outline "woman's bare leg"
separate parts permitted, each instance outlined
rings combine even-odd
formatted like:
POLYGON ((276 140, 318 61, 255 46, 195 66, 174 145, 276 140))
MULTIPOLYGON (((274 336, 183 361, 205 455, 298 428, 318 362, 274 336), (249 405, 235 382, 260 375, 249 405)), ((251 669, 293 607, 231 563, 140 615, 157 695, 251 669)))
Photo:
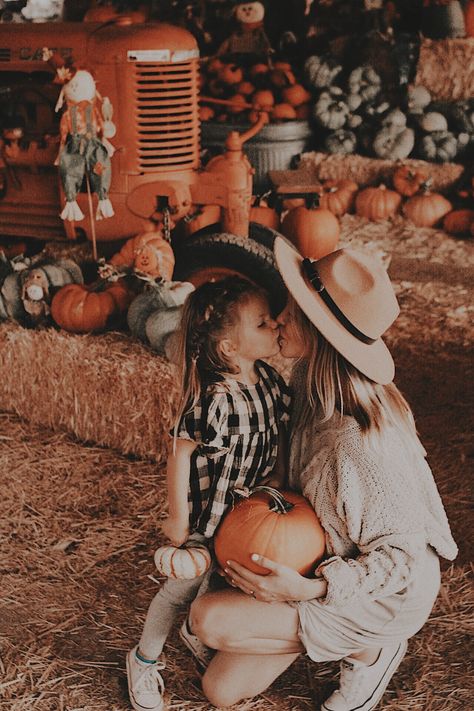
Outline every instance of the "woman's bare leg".
POLYGON ((304 650, 298 636, 298 615, 295 609, 285 603, 263 603, 233 589, 207 594, 195 600, 191 607, 190 625, 194 633, 207 645, 219 651, 210 664, 202 680, 203 690, 210 702, 217 706, 227 707, 244 698, 250 698, 265 690, 304 650))

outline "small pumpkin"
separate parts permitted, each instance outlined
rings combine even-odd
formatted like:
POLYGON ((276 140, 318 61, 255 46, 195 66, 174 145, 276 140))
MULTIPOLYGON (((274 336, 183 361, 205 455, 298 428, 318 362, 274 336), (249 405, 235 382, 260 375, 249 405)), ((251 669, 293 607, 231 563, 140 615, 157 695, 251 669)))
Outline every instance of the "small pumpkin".
POLYGON ((472 226, 474 223, 474 210, 466 209, 460 209, 449 212, 444 218, 443 223, 443 227, 445 231, 451 234, 458 235, 469 234, 472 226))
POLYGON ((215 115, 215 112, 213 108, 209 106, 207 106, 203 105, 199 107, 199 119, 202 121, 208 121, 213 119, 215 115))
POLYGON ((269 90, 262 89, 255 92, 252 97, 251 102, 255 109, 266 110, 271 110, 275 103, 275 98, 273 93, 269 90))
POLYGON ((413 129, 409 128, 405 128, 401 129, 396 127, 384 126, 376 135, 373 144, 373 149, 375 154, 378 158, 395 161, 407 158, 411 153, 414 147, 415 141, 415 134, 413 129))
POLYGON ((382 220, 387 219, 393 216, 398 212, 402 199, 400 194, 387 188, 383 183, 377 187, 368 187, 358 193, 355 204, 356 208, 356 214, 372 221, 382 220))
POLYGON ((330 210, 333 214, 339 217, 350 211, 353 208, 356 194, 358 190, 358 185, 354 181, 348 180, 325 180, 321 186, 321 190, 319 194, 319 203, 320 207, 330 210))
POLYGON ((103 331, 112 317, 125 312, 134 295, 121 280, 114 282, 108 282, 102 279, 91 285, 70 284, 63 287, 54 295, 51 305, 51 315, 56 324, 65 330, 75 333, 83 333, 103 331))
POLYGON ((271 115, 272 121, 280 121, 297 120, 297 113, 295 107, 288 103, 279 103, 274 106, 271 115))
POLYGON ((250 211, 250 221, 255 222, 278 231, 280 225, 280 221, 278 213, 274 208, 270 207, 266 198, 266 195, 257 195, 252 200, 252 205, 250 211))
POLYGON ((343 129, 339 129, 332 132, 324 139, 324 147, 329 153, 347 155, 354 153, 357 147, 357 139, 356 134, 352 131, 343 129))
POLYGON ((448 123, 446 117, 442 114, 435 111, 431 111, 423 114, 419 122, 420 126, 423 130, 427 132, 440 131, 448 131, 448 123))
POLYGON ((304 72, 310 86, 319 89, 326 87, 331 86, 336 78, 343 68, 335 58, 328 55, 319 56, 313 55, 306 59, 304 66, 304 72))
POLYGON ((325 534, 312 507, 305 498, 292 492, 280 492, 270 487, 259 486, 248 497, 243 499, 227 512, 217 530, 214 542, 217 560, 222 567, 226 567, 226 561, 233 560, 258 574, 265 575, 271 571, 252 562, 251 555, 256 553, 289 567, 304 575, 309 575, 314 572, 315 567, 324 554, 325 548, 325 534))
POLYGON ((154 560, 157 570, 163 575, 169 578, 190 580, 198 577, 202 575, 209 569, 211 562, 211 555, 208 549, 202 545, 193 544, 181 547, 177 547, 170 545, 164 545, 157 549, 154 555, 154 560))
POLYGON ((243 79, 243 69, 236 64, 225 64, 218 70, 218 77, 220 81, 227 85, 232 85, 239 84, 243 79))
POLYGON ((315 119, 322 127, 333 130, 339 129, 343 127, 349 115, 349 108, 345 100, 345 96, 342 90, 337 87, 333 87, 322 92, 314 106, 313 111, 313 115, 315 119))
POLYGON ((392 180, 395 190, 403 196, 410 197, 417 193, 429 178, 428 172, 420 168, 413 168, 408 165, 402 165, 395 169, 392 180))
POLYGON ((283 102, 287 103, 294 107, 296 107, 306 103, 311 99, 311 94, 300 84, 294 84, 290 86, 283 89, 281 93, 283 102))
POLYGON ((162 232, 158 231, 150 231, 142 233, 128 240, 118 253, 113 256, 110 260, 110 264, 114 266, 119 266, 133 267, 134 270, 147 275, 153 278, 162 278, 169 281, 172 277, 175 261, 173 249, 169 243, 163 239, 162 232))
POLYGON ((429 161, 442 162, 450 162, 455 158, 458 152, 458 141, 455 135, 449 131, 434 131, 422 137, 419 147, 419 153, 422 158, 429 161))
POLYGON ((403 214, 418 227, 433 227, 443 219, 452 209, 452 204, 441 194, 432 192, 427 188, 423 193, 415 195, 407 200, 403 207, 403 214))
POLYGON ((348 85, 349 93, 359 95, 363 103, 364 102, 371 101, 379 94, 382 83, 380 76, 371 65, 364 65, 354 68, 348 77, 348 85))
POLYGON ((303 256, 314 259, 318 259, 332 252, 336 247, 340 237, 340 227, 337 217, 329 210, 315 205, 314 207, 299 206, 291 209, 282 220, 281 233, 293 242, 303 256))

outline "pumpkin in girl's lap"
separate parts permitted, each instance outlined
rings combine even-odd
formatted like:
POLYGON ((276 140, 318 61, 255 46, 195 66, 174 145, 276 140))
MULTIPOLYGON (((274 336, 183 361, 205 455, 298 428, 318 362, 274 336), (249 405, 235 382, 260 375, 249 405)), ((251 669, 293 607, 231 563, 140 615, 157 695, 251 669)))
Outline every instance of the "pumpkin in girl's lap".
POLYGON ((325 548, 325 534, 313 509, 305 498, 292 492, 280 492, 269 487, 257 487, 252 494, 240 501, 226 514, 217 531, 215 538, 215 551, 218 562, 223 569, 228 559, 237 562, 256 573, 266 575, 270 571, 252 562, 251 555, 255 553, 296 570, 303 575, 310 575, 324 554, 325 548))

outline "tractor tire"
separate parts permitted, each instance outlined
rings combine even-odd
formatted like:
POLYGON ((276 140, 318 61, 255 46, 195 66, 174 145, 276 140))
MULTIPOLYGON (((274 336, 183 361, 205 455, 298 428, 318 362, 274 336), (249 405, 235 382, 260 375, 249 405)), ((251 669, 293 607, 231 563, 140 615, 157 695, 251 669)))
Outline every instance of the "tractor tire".
POLYGON ((221 278, 227 273, 239 274, 267 290, 273 314, 277 314, 283 309, 286 302, 286 289, 282 279, 275 265, 273 253, 273 242, 278 233, 257 223, 251 223, 250 238, 245 238, 226 233, 200 234, 196 233, 181 244, 176 251, 176 262, 174 279, 184 281, 192 281, 195 275, 198 283, 202 283, 208 270, 210 278, 221 278))

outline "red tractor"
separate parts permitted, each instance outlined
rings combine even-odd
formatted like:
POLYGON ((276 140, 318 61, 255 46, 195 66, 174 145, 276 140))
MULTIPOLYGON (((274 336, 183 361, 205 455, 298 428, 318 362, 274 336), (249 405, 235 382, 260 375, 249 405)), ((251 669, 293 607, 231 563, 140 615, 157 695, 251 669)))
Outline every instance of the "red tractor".
POLYGON ((130 18, 120 17, 105 23, 53 23, 0 25, 0 115, 2 168, 0 186, 0 235, 46 240, 87 238, 101 243, 130 238, 148 229, 170 231, 176 258, 175 278, 196 281, 236 271, 258 282, 274 295, 282 286, 273 265, 272 246, 275 232, 249 221, 252 192, 252 169, 242 150, 243 142, 255 134, 265 122, 265 115, 243 135, 233 130, 228 136, 224 154, 211 159, 204 170, 200 163, 199 79, 199 51, 194 37, 183 29, 165 24, 133 24, 130 18), (95 223, 91 216, 90 197, 84 184, 76 199, 86 218, 78 222, 60 219, 64 199, 56 165, 59 140, 59 119, 55 109, 60 87, 53 82, 54 72, 44 60, 44 47, 92 71, 101 96, 109 99, 116 131, 112 141, 115 151, 111 160, 112 174, 109 194, 115 215, 95 223), (190 235, 193 227, 203 226, 190 235))

